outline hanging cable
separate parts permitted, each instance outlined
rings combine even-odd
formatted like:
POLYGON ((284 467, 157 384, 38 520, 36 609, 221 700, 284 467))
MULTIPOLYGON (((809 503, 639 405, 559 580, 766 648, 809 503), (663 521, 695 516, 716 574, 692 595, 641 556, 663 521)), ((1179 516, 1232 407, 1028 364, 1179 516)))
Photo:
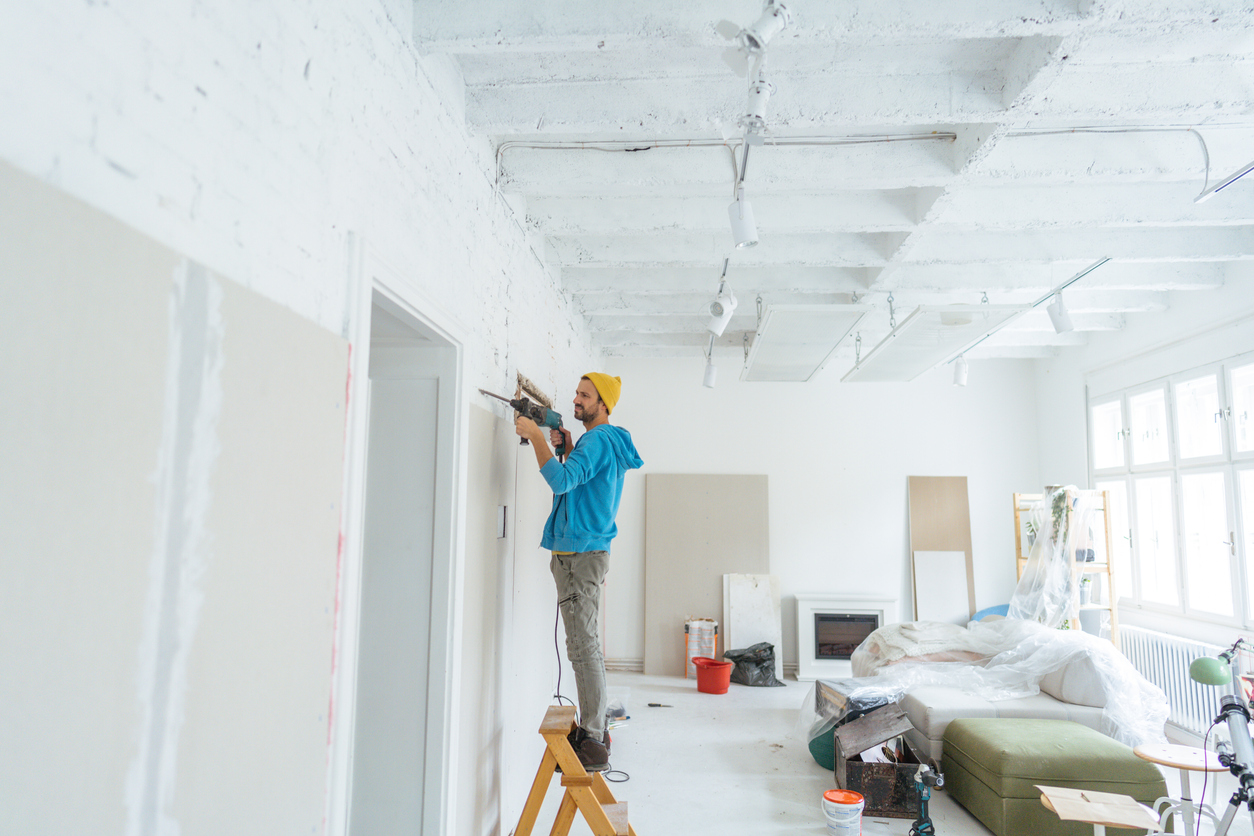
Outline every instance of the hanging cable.
POLYGON ((890 329, 895 329, 896 326, 894 304, 894 297, 891 291, 890 292, 887 301, 889 306, 890 314, 890 329))

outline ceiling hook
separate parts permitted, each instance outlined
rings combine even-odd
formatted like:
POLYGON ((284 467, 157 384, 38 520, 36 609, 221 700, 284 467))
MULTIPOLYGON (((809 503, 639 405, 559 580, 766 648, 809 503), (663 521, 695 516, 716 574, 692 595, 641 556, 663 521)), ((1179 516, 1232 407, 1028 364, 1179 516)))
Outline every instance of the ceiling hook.
POLYGON ((982 295, 981 304, 989 304, 989 300, 986 290, 982 295))
POLYGON ((887 299, 890 311, 890 328, 895 330, 896 326, 894 304, 894 298, 891 290, 887 299))

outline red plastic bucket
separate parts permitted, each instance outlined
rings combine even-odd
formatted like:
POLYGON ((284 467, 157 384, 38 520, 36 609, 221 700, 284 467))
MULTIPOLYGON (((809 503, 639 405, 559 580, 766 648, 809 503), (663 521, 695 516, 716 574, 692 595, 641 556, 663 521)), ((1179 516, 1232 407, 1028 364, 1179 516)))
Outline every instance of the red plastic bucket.
POLYGON ((697 675, 697 688, 699 692, 714 694, 724 694, 728 691, 733 663, 720 661, 706 657, 693 657, 692 660, 695 666, 697 675))

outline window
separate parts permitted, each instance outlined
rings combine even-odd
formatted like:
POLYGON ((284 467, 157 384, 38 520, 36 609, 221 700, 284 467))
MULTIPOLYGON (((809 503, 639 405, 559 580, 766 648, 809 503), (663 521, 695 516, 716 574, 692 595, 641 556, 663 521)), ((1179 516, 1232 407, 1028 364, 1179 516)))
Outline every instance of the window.
POLYGON ((1231 408, 1230 423, 1233 429, 1233 448, 1238 453, 1254 453, 1254 362, 1232 369, 1230 378, 1231 408))
POLYGON ((1254 630, 1254 358, 1253 354, 1089 400, 1091 484, 1109 494, 1112 570, 1121 603, 1254 630))
POLYGON ((1181 460, 1222 456, 1224 452, 1224 427, 1221 421, 1219 385, 1218 375, 1213 373, 1180 382, 1174 386, 1179 454, 1181 460))
POLYGON ((1093 455, 1094 469, 1103 469, 1124 466, 1124 448, 1123 439, 1125 435, 1122 404, 1120 399, 1094 405, 1091 410, 1092 417, 1093 455))
POLYGON ((1234 612, 1232 597, 1232 562, 1230 548, 1226 474, 1222 471, 1181 473, 1182 539, 1187 579, 1189 609, 1231 617, 1234 612))
POLYGON ((1148 601, 1171 605, 1179 603, 1177 578, 1175 572, 1175 536, 1171 478, 1167 476, 1140 477, 1134 481, 1135 505, 1137 524, 1134 538, 1139 554, 1140 593, 1142 598, 1148 601))
POLYGON ((1165 389, 1157 388, 1150 391, 1131 396, 1129 402, 1132 444, 1132 461, 1134 465, 1158 464, 1168 461, 1169 457, 1165 389))

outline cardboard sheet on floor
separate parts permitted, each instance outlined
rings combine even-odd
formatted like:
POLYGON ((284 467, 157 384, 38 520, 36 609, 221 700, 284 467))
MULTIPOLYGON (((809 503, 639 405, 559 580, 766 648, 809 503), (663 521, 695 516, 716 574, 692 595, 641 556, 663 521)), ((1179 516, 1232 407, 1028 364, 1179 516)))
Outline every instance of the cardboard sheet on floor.
POLYGON ((925 578, 919 578, 917 554, 921 552, 962 553, 966 599, 966 619, 976 612, 967 477, 909 476, 908 481, 909 510, 914 598, 916 619, 923 619, 922 611, 933 612, 934 606, 960 608, 961 594, 961 586, 948 583, 940 590, 927 586, 928 580, 942 573, 942 568, 928 563, 924 568, 925 578))
POLYGON ((1082 822, 1117 828, 1158 830, 1159 822, 1148 809, 1133 798, 1125 795, 1069 788, 1035 785, 1042 793, 1042 803, 1057 814, 1061 820, 1082 822))

